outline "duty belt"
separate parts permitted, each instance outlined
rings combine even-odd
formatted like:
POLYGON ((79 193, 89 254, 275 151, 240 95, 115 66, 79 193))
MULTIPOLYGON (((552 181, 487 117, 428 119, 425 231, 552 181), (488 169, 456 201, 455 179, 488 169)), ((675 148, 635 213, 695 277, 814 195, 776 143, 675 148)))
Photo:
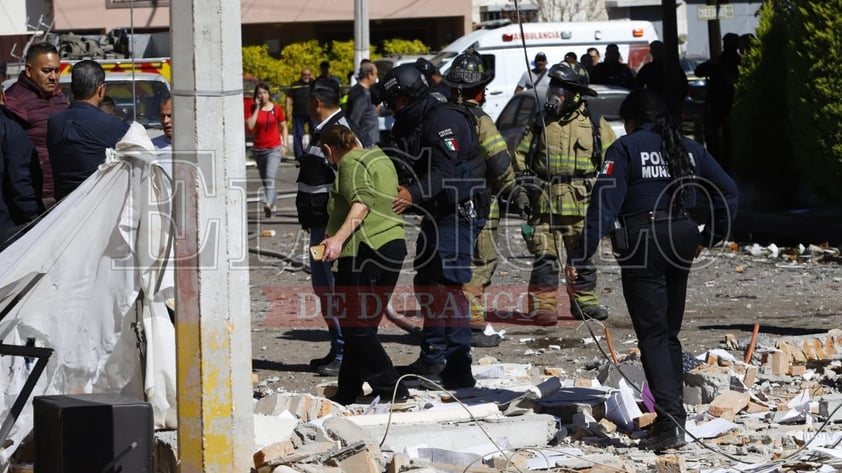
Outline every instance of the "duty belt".
POLYGON ((545 181, 556 184, 568 184, 575 180, 580 180, 591 179, 596 177, 596 172, 590 172, 583 174, 578 175, 566 174, 557 174, 549 175, 538 173, 535 174, 545 181))
POLYGON ((623 227, 629 228, 647 225, 658 222, 687 218, 687 212, 682 210, 677 212, 669 210, 655 210, 653 211, 630 215, 621 217, 623 227))

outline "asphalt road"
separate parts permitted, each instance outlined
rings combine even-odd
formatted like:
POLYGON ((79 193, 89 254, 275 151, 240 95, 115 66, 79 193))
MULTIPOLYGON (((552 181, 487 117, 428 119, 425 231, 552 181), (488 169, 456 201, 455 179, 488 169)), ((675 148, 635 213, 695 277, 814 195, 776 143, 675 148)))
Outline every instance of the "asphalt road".
MULTIPOLYGON (((842 326, 842 300, 838 296, 842 281, 839 259, 814 257, 807 254, 789 258, 785 247, 778 258, 770 258, 767 252, 753 257, 742 249, 754 241, 740 240, 735 249, 707 251, 696 261, 690 279, 682 341, 686 350, 695 355, 723 346, 726 333, 747 341, 755 323, 761 324, 761 340, 772 341, 780 336, 819 333, 842 326)), ((249 205, 249 229, 255 236, 265 230, 274 230, 274 236, 251 239, 250 297, 253 334, 253 367, 269 389, 315 393, 317 384, 334 381, 309 372, 309 360, 323 356, 328 350, 328 335, 317 311, 306 266, 307 235, 299 229, 294 205, 296 169, 294 163, 283 163, 277 178, 280 214, 273 219, 262 218, 262 206, 256 201, 249 205)), ((606 326, 618 353, 628 353, 637 343, 623 298, 618 269, 612 262, 609 254, 599 266, 598 288, 602 302, 612 314, 605 324, 586 325, 569 319, 560 321, 558 327, 540 328, 519 322, 517 316, 521 294, 525 293, 532 263, 520 234, 520 219, 504 220, 498 240, 502 256, 490 289, 487 315, 494 319, 493 328, 506 330, 504 343, 495 348, 475 348, 474 359, 490 356, 506 362, 561 368, 571 377, 595 377, 595 369, 607 361, 590 334, 595 334, 603 349, 606 326)), ((396 365, 411 363, 418 355, 418 340, 389 322, 382 323, 380 334, 385 346, 396 365)), ((398 283, 400 298, 392 299, 401 314, 411 305, 411 259, 417 230, 415 217, 406 217, 410 253, 398 283)), ((407 322, 418 325, 423 321, 407 310, 407 322)), ((568 307, 565 293, 560 290, 560 308, 568 307)), ((828 239, 810 239, 799 240, 806 246, 828 239)), ((251 167, 248 175, 256 179, 257 171, 251 167)), ((259 183, 250 184, 254 196, 259 183)))

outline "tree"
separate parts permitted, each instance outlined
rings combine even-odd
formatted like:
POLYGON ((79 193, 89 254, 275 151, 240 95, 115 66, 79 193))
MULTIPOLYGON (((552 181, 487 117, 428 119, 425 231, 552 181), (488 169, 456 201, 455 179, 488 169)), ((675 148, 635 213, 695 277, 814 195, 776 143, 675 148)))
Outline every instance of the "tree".
POLYGON ((757 199, 774 208, 809 205, 814 196, 820 196, 824 202, 842 203, 842 188, 838 185, 842 177, 842 97, 840 80, 842 69, 837 59, 842 48, 842 20, 837 13, 842 7, 842 0, 766 0, 760 11, 760 22, 757 30, 758 42, 742 59, 732 120, 733 125, 735 174, 742 182, 754 184, 758 189, 757 199))
POLYGON ((538 7, 539 14, 542 22, 565 21, 586 21, 607 20, 607 13, 604 0, 532 0, 538 7))

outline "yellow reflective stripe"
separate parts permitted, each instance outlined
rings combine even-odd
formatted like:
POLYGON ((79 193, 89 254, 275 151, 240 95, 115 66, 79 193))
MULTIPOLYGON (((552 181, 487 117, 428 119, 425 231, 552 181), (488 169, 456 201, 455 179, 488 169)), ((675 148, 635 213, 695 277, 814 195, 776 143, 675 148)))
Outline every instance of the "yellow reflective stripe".
POLYGON ((537 213, 565 215, 585 216, 587 211, 588 201, 574 201, 565 199, 560 207, 557 204, 557 199, 554 203, 545 199, 541 199, 538 208, 537 213))
POLYGON ((508 148, 503 137, 498 133, 496 133, 481 142, 481 145, 488 155, 493 155, 499 152, 504 151, 508 148))
MULTIPOLYGON (((554 175, 580 173, 587 172, 596 170, 589 157, 572 155, 554 154, 550 154, 549 159, 549 171, 545 174, 554 175)), ((544 171, 543 165, 547 163, 536 163, 536 167, 540 167, 539 171, 544 171)))

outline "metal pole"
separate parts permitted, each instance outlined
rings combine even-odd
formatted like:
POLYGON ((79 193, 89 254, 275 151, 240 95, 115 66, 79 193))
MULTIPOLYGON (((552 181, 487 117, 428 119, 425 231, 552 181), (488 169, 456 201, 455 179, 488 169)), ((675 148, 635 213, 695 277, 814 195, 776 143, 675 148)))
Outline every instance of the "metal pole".
POLYGON ((251 327, 248 282, 248 259, 246 226, 245 145, 242 93, 241 3, 225 0, 180 0, 171 2, 170 13, 173 84, 174 172, 176 238, 175 242, 176 338, 179 473, 220 473, 247 472, 253 467, 254 437, 251 374, 251 327))
POLYGON ((370 38, 369 29, 368 0, 354 0, 354 43, 355 47, 354 62, 354 74, 358 71, 360 61, 369 57, 370 38))
POLYGON ((676 0, 662 0, 664 45, 665 46, 664 57, 664 71, 665 77, 664 84, 668 110, 675 118, 679 118, 681 111, 681 102, 677 100, 679 85, 675 79, 675 71, 679 68, 678 41, 677 14, 676 10, 677 8, 676 0))
POLYGON ((716 18, 708 21, 707 23, 708 27, 708 33, 710 58, 715 58, 719 56, 722 51, 721 47, 722 37, 719 19, 718 20, 720 0, 707 0, 707 5, 715 5, 716 9, 716 18))

